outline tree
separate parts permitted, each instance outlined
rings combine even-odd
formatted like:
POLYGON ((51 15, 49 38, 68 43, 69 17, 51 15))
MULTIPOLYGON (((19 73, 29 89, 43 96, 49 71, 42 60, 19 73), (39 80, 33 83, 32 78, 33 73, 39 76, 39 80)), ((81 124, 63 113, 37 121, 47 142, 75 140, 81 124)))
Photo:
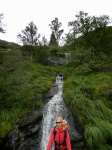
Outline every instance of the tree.
POLYGON ((3 28, 4 25, 2 24, 3 14, 1 12, 0 17, 0 31, 1 33, 5 33, 6 32, 3 28))
POLYGON ((104 51, 104 46, 108 40, 106 38, 108 33, 106 32, 106 28, 109 23, 110 23, 110 19, 109 16, 105 15, 98 17, 92 16, 94 17, 88 16, 88 13, 81 11, 76 15, 77 20, 69 22, 68 25, 72 27, 72 29, 73 33, 71 34, 72 36, 74 32, 74 35, 80 35, 78 34, 82 35, 85 40, 86 43, 91 47, 92 47, 98 51, 104 51))
POLYGON ((56 45, 56 42, 59 46, 59 41, 61 36, 64 31, 63 29, 59 30, 59 29, 62 25, 62 23, 58 21, 58 18, 55 18, 55 20, 51 21, 51 24, 49 24, 50 28, 52 31, 50 42, 50 44, 53 45, 53 44, 52 42, 51 44, 52 40, 53 37, 53 41, 54 43, 54 38, 56 40, 55 43, 56 45))
POLYGON ((23 45, 32 45, 30 46, 38 45, 39 44, 39 40, 38 39, 40 38, 40 34, 37 34, 37 30, 38 30, 36 26, 33 22, 31 22, 27 25, 29 26, 25 26, 27 27, 23 30, 22 29, 22 34, 18 34, 17 36, 19 40, 19 41, 23 43, 23 45))
MULTIPOLYGON (((74 45, 75 40, 76 38, 74 34, 75 33, 70 33, 70 31, 67 35, 66 33, 66 37, 63 38, 65 43, 65 46, 69 46, 74 45)), ((74 48, 75 48, 75 47, 74 46, 74 48)))
POLYGON ((48 42, 45 36, 42 37, 42 42, 40 42, 40 45, 47 46, 48 44, 48 42))
POLYGON ((40 38, 40 34, 37 34, 37 30, 38 30, 36 26, 33 22, 30 22, 26 27, 23 31, 22 29, 22 34, 18 34, 17 36, 20 41, 21 42, 22 42, 25 47, 23 47, 23 50, 26 50, 29 54, 30 52, 31 58, 31 62, 32 60, 33 53, 34 47, 32 47, 39 44, 39 40, 38 39, 40 38))
POLYGON ((49 45, 52 46, 57 46, 58 44, 57 40, 53 31, 52 32, 50 39, 49 45))

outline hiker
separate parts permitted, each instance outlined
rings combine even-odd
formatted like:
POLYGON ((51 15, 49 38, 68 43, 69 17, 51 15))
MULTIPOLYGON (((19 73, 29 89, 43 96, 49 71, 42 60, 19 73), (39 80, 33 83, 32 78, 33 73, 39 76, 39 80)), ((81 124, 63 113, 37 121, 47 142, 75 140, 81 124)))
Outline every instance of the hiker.
POLYGON ((66 128, 67 127, 63 127, 63 122, 62 124, 63 119, 61 117, 57 117, 56 120, 56 125, 51 131, 50 137, 48 143, 46 150, 51 150, 51 148, 54 141, 55 145, 55 150, 71 150, 71 148, 70 137, 68 132, 66 128))

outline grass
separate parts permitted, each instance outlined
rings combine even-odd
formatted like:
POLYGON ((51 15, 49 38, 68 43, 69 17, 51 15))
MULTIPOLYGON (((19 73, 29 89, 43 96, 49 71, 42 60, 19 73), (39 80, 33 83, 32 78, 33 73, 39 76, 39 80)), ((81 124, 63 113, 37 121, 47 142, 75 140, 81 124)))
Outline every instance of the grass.
POLYGON ((108 143, 112 138, 112 112, 111 101, 108 97, 108 94, 107 94, 110 89, 112 89, 112 73, 108 72, 110 73, 98 73, 94 74, 94 73, 83 76, 81 75, 77 76, 72 74, 65 82, 63 92, 64 90, 64 100, 66 104, 78 120, 79 124, 83 127, 84 132, 84 136, 87 144, 90 149, 91 150, 98 150, 96 149, 102 150, 101 148, 105 149, 107 147, 112 148, 108 143))
POLYGON ((16 50, 11 50, 13 51, 3 51, 3 60, 1 64, 0 65, 0 88, 1 92, 0 97, 0 134, 0 139, 4 137, 8 134, 11 129, 14 122, 23 115, 27 112, 31 110, 34 106, 38 108, 42 107, 44 105, 43 98, 43 93, 47 92, 50 88, 52 84, 55 80, 56 76, 59 72, 64 72, 65 76, 68 76, 66 69, 64 67, 60 67, 44 66, 40 64, 31 62, 29 58, 30 57, 22 56, 20 51, 16 50))
MULTIPOLYGON (((52 84, 55 80, 57 74, 62 73, 64 77, 63 98, 67 106, 71 111, 72 113, 78 120, 79 125, 84 129, 84 135, 86 143, 91 150, 109 150, 112 148, 109 141, 111 141, 112 137, 112 105, 111 98, 107 95, 112 88, 112 72, 100 72, 94 73, 92 72, 85 75, 77 74, 75 67, 65 66, 46 66, 36 63, 30 61, 29 57, 21 55, 20 51, 15 51, 3 52, 3 58, 2 62, 0 66, 1 71, 0 72, 0 88, 1 92, 0 99, 1 97, 0 104, 0 138, 4 138, 11 130, 13 125, 16 120, 24 115, 24 114, 32 109, 35 104, 37 108, 41 108, 44 104, 42 97, 45 92, 49 90, 52 84)), ((83 144, 74 144, 78 147, 83 146, 84 142, 83 144)), ((82 67, 83 71, 85 69, 82 67)))

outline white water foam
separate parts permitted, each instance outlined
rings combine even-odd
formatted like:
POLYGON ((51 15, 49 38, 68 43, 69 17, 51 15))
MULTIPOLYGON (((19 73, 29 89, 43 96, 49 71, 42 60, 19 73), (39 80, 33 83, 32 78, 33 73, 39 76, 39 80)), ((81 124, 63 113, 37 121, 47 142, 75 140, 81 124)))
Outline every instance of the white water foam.
MULTIPOLYGON (((62 77, 58 76, 56 78, 56 84, 58 84, 58 89, 59 89, 57 94, 52 97, 52 98, 45 106, 43 112, 43 118, 42 133, 42 138, 40 146, 40 150, 46 150, 46 149, 48 142, 51 130, 55 125, 55 121, 56 117, 61 116, 62 116, 64 108, 62 97, 63 81, 62 77)), ((54 146, 53 145, 51 150, 54 150, 54 146)))

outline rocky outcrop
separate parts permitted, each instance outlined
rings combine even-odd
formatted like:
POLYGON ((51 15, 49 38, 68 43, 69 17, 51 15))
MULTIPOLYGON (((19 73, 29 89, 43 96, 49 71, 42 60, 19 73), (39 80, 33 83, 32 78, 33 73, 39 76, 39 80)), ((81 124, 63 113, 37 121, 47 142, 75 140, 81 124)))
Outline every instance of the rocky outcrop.
POLYGON ((45 60, 44 61, 46 65, 56 66, 59 65, 57 66, 62 66, 68 64, 68 58, 70 57, 70 53, 61 53, 56 57, 50 57, 50 56, 45 60))
POLYGON ((45 99, 48 99, 52 97, 56 94, 57 94, 58 90, 58 86, 55 82, 53 85, 52 83, 51 89, 47 92, 44 94, 45 99))
POLYGON ((39 131, 41 126, 42 115, 42 111, 40 110, 34 110, 30 112, 25 115, 24 117, 19 120, 17 120, 17 121, 13 127, 12 133, 11 131, 8 136, 8 141, 6 145, 6 149, 9 150, 15 149, 16 150, 31 149, 33 150, 33 147, 38 147, 38 145, 40 141, 39 131))
POLYGON ((61 66, 67 64, 67 62, 65 58, 50 58, 45 61, 46 62, 46 66, 47 65, 58 66, 56 65, 61 66))

